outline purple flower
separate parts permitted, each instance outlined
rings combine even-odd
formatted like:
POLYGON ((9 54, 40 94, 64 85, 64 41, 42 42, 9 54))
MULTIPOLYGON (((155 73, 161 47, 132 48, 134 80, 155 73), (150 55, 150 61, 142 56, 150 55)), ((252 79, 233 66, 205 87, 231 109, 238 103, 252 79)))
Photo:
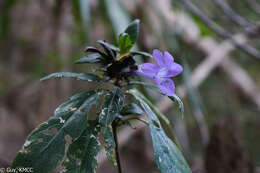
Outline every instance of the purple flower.
POLYGON ((145 77, 155 81, 163 93, 169 96, 173 96, 175 92, 175 87, 174 83, 171 79, 171 77, 175 77, 183 71, 183 69, 181 65, 174 62, 174 59, 170 53, 166 51, 163 53, 156 49, 153 52, 153 56, 157 64, 147 63, 141 64, 138 71, 135 72, 137 75, 145 77))

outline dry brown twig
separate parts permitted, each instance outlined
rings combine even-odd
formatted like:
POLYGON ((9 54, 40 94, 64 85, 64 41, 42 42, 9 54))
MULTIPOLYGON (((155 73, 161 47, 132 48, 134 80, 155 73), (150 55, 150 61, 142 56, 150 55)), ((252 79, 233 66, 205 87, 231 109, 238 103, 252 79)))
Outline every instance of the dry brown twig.
MULTIPOLYGON (((219 26, 212 20, 200 10, 190 1, 188 0, 181 0, 184 6, 188 9, 200 19, 213 31, 222 37, 226 39, 228 39, 236 46, 242 50, 246 53, 250 55, 256 57, 254 58, 260 59, 260 52, 256 49, 254 47, 250 46, 247 44, 245 45, 241 44, 235 40, 233 38, 232 34, 227 31, 223 28, 219 26)), ((253 33, 249 33, 247 34, 251 34, 253 33)))
POLYGON ((221 0, 214 0, 215 4, 229 17, 233 22, 239 25, 248 33, 250 33, 256 35, 258 34, 258 27, 257 27, 253 25, 246 19, 240 15, 235 12, 226 2, 227 1, 221 0))
POLYGON ((255 12, 256 13, 260 15, 260 4, 255 0, 245 0, 245 3, 246 1, 249 5, 255 12))

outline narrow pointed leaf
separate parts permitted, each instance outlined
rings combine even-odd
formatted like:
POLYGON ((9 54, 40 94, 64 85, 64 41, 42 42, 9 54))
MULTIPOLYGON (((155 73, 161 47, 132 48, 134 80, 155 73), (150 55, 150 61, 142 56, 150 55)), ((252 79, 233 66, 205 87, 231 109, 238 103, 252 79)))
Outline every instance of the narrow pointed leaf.
POLYGON ((108 56, 96 48, 91 46, 89 46, 85 48, 85 52, 88 52, 97 53, 104 57, 108 56))
POLYGON ((150 83, 139 81, 133 81, 133 80, 129 82, 129 85, 140 85, 146 88, 153 90, 162 94, 163 94, 157 86, 150 83))
POLYGON ((135 103, 131 103, 127 105, 123 107, 123 108, 120 113, 122 115, 133 115, 131 114, 138 115, 142 115, 144 113, 142 109, 136 104, 135 103))
POLYGON ((88 46, 87 48, 86 46, 85 52, 87 53, 88 52, 97 53, 101 56, 102 60, 102 62, 101 63, 105 65, 111 63, 112 60, 110 56, 101 51, 94 47, 90 46, 88 46))
POLYGON ((108 160, 115 165, 116 163, 115 149, 116 145, 114 140, 114 136, 113 131, 111 125, 110 125, 105 128, 103 136, 104 136, 105 144, 106 155, 108 160))
POLYGON ((109 49, 113 51, 119 52, 120 51, 118 47, 112 44, 107 42, 104 40, 99 40, 97 42, 100 44, 102 44, 107 48, 105 49, 109 49))
MULTIPOLYGON (((152 108, 155 113, 156 111, 156 113, 158 117, 161 121, 164 121, 167 126, 168 129, 171 125, 169 120, 165 115, 160 112, 159 111, 151 102, 147 100, 147 102, 151 108, 152 108)), ((142 85, 149 89, 150 89, 160 92, 160 89, 156 86, 148 83, 137 81, 130 81, 130 83, 128 84, 133 85, 131 84, 136 85, 142 85)))
POLYGON ((133 44, 137 41, 139 33, 139 27, 140 21, 141 20, 137 19, 135 20, 129 24, 125 31, 125 33, 127 33, 130 37, 131 40, 133 44))
POLYGON ((96 91, 91 91, 74 95, 66 102, 60 106, 55 110, 54 116, 50 118, 47 122, 43 123, 34 130, 28 137, 23 147, 19 152, 12 163, 12 167, 32 167, 36 173, 43 173, 48 172, 54 169, 63 159, 65 155, 66 151, 66 147, 79 138, 82 133, 86 128, 86 125, 88 121, 88 113, 91 107, 98 104, 98 99, 101 92, 100 90, 96 91))
POLYGON ((178 148, 166 135, 157 117, 150 107, 146 102, 146 100, 143 95, 136 90, 133 89, 128 92, 131 94, 137 99, 143 108, 146 113, 148 117, 149 121, 150 132, 152 137, 154 152, 154 157, 157 165, 159 169, 162 173, 191 173, 191 171, 181 152, 180 152, 178 148))
POLYGON ((118 47, 110 43, 103 41, 103 42, 106 46, 112 50, 117 51, 115 52, 119 52, 120 51, 118 47))
POLYGON ((108 56, 107 55, 108 60, 112 62, 116 57, 116 52, 112 49, 110 47, 104 40, 98 40, 97 43, 98 43, 103 47, 105 51, 108 56))
POLYGON ((112 89, 112 91, 108 93, 105 97, 104 103, 102 107, 101 111, 99 115, 99 121, 102 125, 106 126, 110 125, 115 118, 116 118, 116 114, 120 112, 123 106, 124 100, 124 94, 120 88, 116 87, 117 88, 112 89))
MULTIPOLYGON (((164 95, 159 88, 155 85, 149 83, 137 81, 131 81, 130 80, 129 85, 140 85, 144 86, 144 87, 155 91, 160 93, 160 94, 164 95)), ((180 98, 176 95, 172 96, 168 96, 170 100, 171 99, 173 102, 177 103, 181 114, 182 118, 184 117, 184 105, 180 98)))
POLYGON ((78 139, 70 145, 68 151, 64 160, 62 164, 65 168, 65 173, 95 173, 95 171, 97 167, 97 157, 99 150, 100 152, 101 147, 100 143, 98 139, 98 135, 101 129, 100 126, 97 121, 93 121, 89 120, 86 129, 78 139))
POLYGON ((57 78, 59 79, 64 78, 75 78, 77 80, 82 80, 92 82, 100 82, 103 80, 98 76, 93 74, 85 73, 81 73, 65 72, 56 72, 58 73, 53 73, 47 76, 40 79, 41 81, 57 78))
POLYGON ((133 55, 134 56, 138 55, 147 57, 151 58, 154 57, 150 54, 146 52, 140 51, 131 51, 131 52, 133 55))
POLYGON ((183 103, 180 98, 176 95, 172 96, 168 96, 172 101, 176 103, 177 101, 179 108, 180 111, 183 119, 184 116, 184 107, 183 103))
POLYGON ((79 59, 75 62, 76 64, 89 63, 97 63, 101 62, 103 58, 99 55, 101 54, 94 53, 94 54, 87 55, 79 59))
POLYGON ((147 98, 143 98, 150 107, 155 114, 156 114, 160 121, 162 126, 165 130, 167 134, 167 136, 168 134, 170 138, 171 137, 179 149, 182 150, 182 149, 177 138, 176 137, 176 136, 173 131, 173 128, 169 120, 164 114, 160 112, 156 106, 150 102, 147 98))

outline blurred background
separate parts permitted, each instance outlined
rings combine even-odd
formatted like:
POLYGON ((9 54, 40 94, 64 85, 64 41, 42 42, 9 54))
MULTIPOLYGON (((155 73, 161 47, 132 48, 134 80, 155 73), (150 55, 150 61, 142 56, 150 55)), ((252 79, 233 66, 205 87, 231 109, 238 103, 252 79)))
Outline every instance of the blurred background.
MULTIPOLYGON (((260 172, 260 38, 260 0, 254 0, 147 0, 75 0, 71 1, 67 0, 0 0, 0 167, 10 164, 15 155, 20 149, 27 135, 38 125, 50 117, 57 106, 67 99, 72 93, 98 87, 97 84, 87 83, 68 79, 39 82, 40 78, 48 74, 58 71, 89 72, 93 70, 91 65, 74 65, 73 62, 84 55, 84 48, 88 45, 96 46, 95 40, 104 39, 115 44, 117 35, 124 30, 128 23, 136 18, 141 19, 140 36, 136 48, 151 53, 154 48, 169 52, 174 56, 176 61, 184 66, 184 72, 174 79, 176 86, 176 93, 183 100, 185 109, 185 118, 181 119, 178 109, 168 98, 149 93, 151 98, 162 112, 166 114, 174 126, 173 130, 179 140, 185 155, 194 173, 243 173, 260 172)), ((122 129, 119 137, 123 169, 125 173, 154 173, 158 172, 153 161, 153 151, 148 128, 136 123, 137 131, 129 128, 122 129)), ((98 173, 104 172, 108 173, 116 172, 115 167, 104 159, 104 153, 99 155, 99 164, 98 173)))

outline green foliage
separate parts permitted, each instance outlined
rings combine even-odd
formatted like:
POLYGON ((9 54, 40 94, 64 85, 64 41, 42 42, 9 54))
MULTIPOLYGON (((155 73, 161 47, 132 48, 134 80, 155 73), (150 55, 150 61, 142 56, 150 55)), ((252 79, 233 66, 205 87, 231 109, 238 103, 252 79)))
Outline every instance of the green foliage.
POLYGON ((108 57, 111 62, 116 58, 116 54, 114 50, 114 46, 113 48, 111 44, 107 44, 106 42, 102 40, 98 40, 97 43, 99 43, 104 49, 108 57))
POLYGON ((150 54, 146 52, 138 51, 133 51, 131 52, 133 55, 134 56, 138 55, 151 58, 154 57, 150 54))
MULTIPOLYGON (((119 35, 118 46, 119 46, 120 52, 121 54, 128 53, 131 49, 137 40, 139 33, 139 25, 140 21, 137 19, 136 19, 128 25, 124 32, 119 35)), ((134 52, 133 51, 133 55, 140 55, 140 54, 144 56, 149 56, 148 53, 140 52, 136 52, 138 51, 134 52)))
POLYGON ((47 122, 43 123, 30 134, 27 139, 21 151, 17 155, 13 162, 12 167, 33 167, 35 172, 41 173, 42 172, 48 172, 55 168, 63 159, 66 153, 66 146, 73 142, 77 140, 80 136, 86 129, 86 125, 88 121, 88 113, 91 107, 98 104, 98 99, 101 92, 100 90, 96 91, 91 91, 78 94, 71 97, 70 100, 59 106, 55 111, 54 116, 50 118, 47 122))
MULTIPOLYGON (((145 87, 146 88, 153 90, 162 94, 163 94, 158 87, 152 84, 144 82, 136 81, 131 81, 130 80, 129 85, 140 85, 145 87)), ((180 98, 176 95, 172 96, 168 96, 172 101, 178 104, 180 112, 182 117, 184 117, 184 107, 183 103, 180 98)))
POLYGON ((56 72, 58 73, 53 73, 45 77, 41 78, 41 81, 57 78, 61 79, 64 78, 74 78, 78 80, 80 80, 92 82, 100 82, 103 80, 98 76, 93 74, 85 73, 81 73, 65 72, 56 72))
POLYGON ((63 162, 62 161, 62 166, 64 166, 65 170, 64 172, 69 173, 94 173, 96 168, 97 168, 97 155, 101 148, 101 145, 98 139, 98 133, 99 135, 101 129, 99 123, 98 125, 98 121, 93 121, 89 120, 87 124, 86 129, 78 139, 70 145, 65 158, 63 162))
POLYGON ((101 54, 93 53, 95 54, 91 54, 83 57, 79 59, 75 62, 76 64, 89 63, 100 63, 102 59, 103 58, 99 55, 101 54))
POLYGON ((116 114, 120 112, 123 107, 124 99, 124 94, 121 89, 116 87, 117 88, 115 88, 105 96, 104 103, 102 107, 101 111, 99 115, 99 122, 104 126, 109 126, 116 117, 116 114))
POLYGON ((145 99, 143 95, 136 90, 133 89, 128 92, 131 94, 138 100, 146 113, 148 117, 149 121, 150 132, 152 137, 154 151, 154 155, 156 163, 158 167, 162 173, 191 173, 191 170, 190 170, 188 165, 185 160, 178 148, 166 135, 164 131, 161 126, 160 122, 157 117, 148 104, 146 99, 145 99))
POLYGON ((104 131, 104 135, 102 136, 104 136, 105 144, 106 155, 109 161, 113 163, 115 166, 116 162, 115 149, 116 145, 114 140, 114 136, 112 128, 112 126, 110 125, 106 127, 104 131))
POLYGON ((120 51, 119 48, 112 44, 104 41, 102 40, 98 40, 97 42, 104 45, 106 48, 107 49, 111 49, 111 50, 119 52, 120 51))
POLYGON ((143 112, 141 108, 136 104, 135 103, 131 103, 127 105, 123 107, 123 108, 120 113, 122 115, 139 115, 143 114, 143 112))
MULTIPOLYGON (((105 144, 104 145, 108 160, 114 164, 119 163, 116 152, 117 147, 116 132, 117 127, 124 125, 132 127, 130 120, 138 120, 149 125, 155 153, 155 160, 160 170, 164 173, 168 172, 175 173, 180 172, 189 173, 190 171, 181 153, 176 145, 166 135, 160 123, 166 124, 166 128, 171 129, 170 123, 167 117, 162 114, 152 103, 136 90, 131 90, 128 92, 135 97, 139 104, 132 102, 124 106, 125 98, 125 93, 121 88, 126 82, 128 85, 140 85, 161 93, 158 87, 148 83, 135 81, 128 81, 128 77, 132 75, 131 68, 135 71, 138 66, 132 56, 140 55, 147 57, 153 57, 149 53, 138 51, 130 51, 134 44, 137 40, 139 32, 139 20, 135 20, 128 25, 123 33, 119 35, 118 47, 103 40, 98 40, 97 43, 101 46, 101 50, 94 47, 87 47, 85 51, 87 55, 77 60, 75 64, 94 63, 98 63, 102 66, 99 70, 102 74, 98 76, 92 73, 57 72, 42 78, 41 81, 52 79, 72 78, 89 82, 105 82, 116 85, 114 88, 105 92, 104 97, 102 97, 104 90, 102 89, 80 93, 73 96, 66 102, 59 106, 55 111, 54 116, 50 118, 47 122, 43 123, 32 132, 28 137, 21 151, 18 153, 13 162, 12 167, 32 167, 36 173, 52 171, 60 165, 63 172, 72 173, 94 173, 97 167, 97 155, 101 148, 99 140, 99 136, 103 136, 105 144), (94 104, 101 110, 95 110, 97 113, 94 120, 89 120, 89 113, 94 104), (139 116, 144 113, 143 109, 148 116, 148 122, 139 116), (104 98, 102 105, 99 105, 99 98, 104 98)), ((183 104, 178 96, 171 96, 170 99, 179 104, 179 107, 183 115, 183 104)), ((116 1, 108 1, 110 5, 117 4, 116 1)))
POLYGON ((181 113, 182 117, 184 117, 184 105, 180 98, 176 95, 172 96, 168 96, 173 102, 177 102, 178 103, 179 109, 181 113))
POLYGON ((139 28, 140 20, 137 19, 135 20, 128 25, 128 26, 124 32, 128 34, 129 35, 131 40, 133 44, 136 42, 139 35, 139 28))
POLYGON ((129 52, 130 50, 133 46, 133 44, 131 40, 129 35, 125 33, 123 33, 119 35, 119 41, 118 46, 119 44, 120 53, 123 54, 129 52))

